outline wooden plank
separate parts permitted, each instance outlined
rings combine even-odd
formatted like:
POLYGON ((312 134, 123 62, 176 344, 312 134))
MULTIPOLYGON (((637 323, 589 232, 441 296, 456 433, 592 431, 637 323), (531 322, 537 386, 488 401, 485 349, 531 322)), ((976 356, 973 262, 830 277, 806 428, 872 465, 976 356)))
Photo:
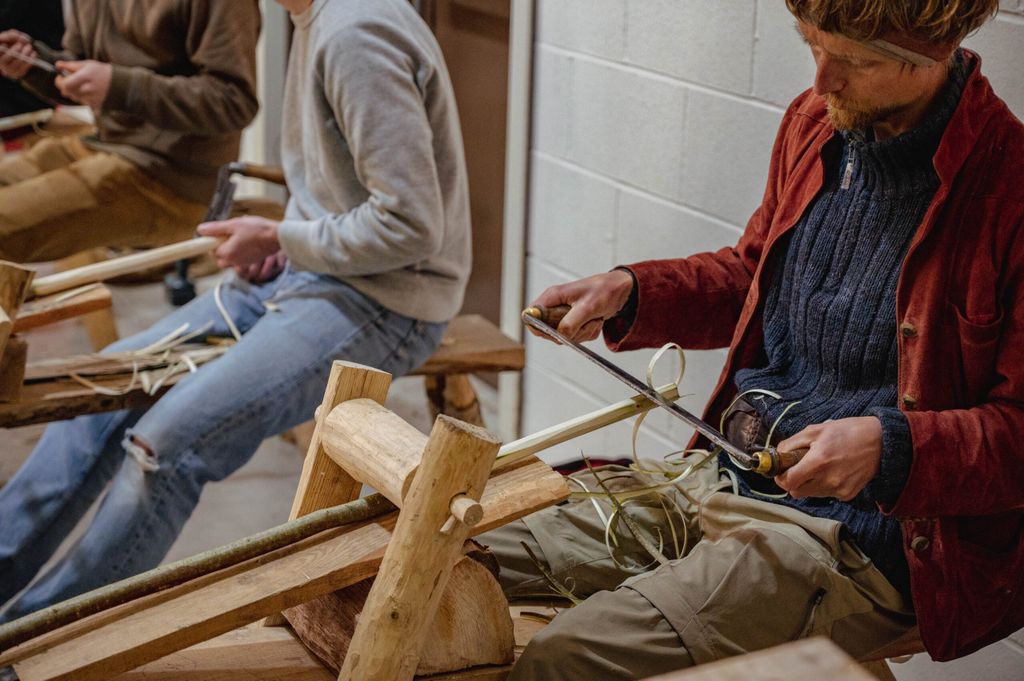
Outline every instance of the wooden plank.
POLYGON ((525 353, 523 345, 504 335, 495 325, 479 315, 463 315, 453 319, 438 350, 421 367, 409 373, 416 375, 450 374, 515 370, 521 370, 525 364, 525 353))
MULTIPOLYGON (((140 389, 131 391, 124 395, 101 395, 82 385, 70 380, 24 384, 19 399, 11 403, 0 403, 0 427, 10 428, 37 423, 43 423, 72 418, 80 415, 146 407, 151 405, 185 374, 180 374, 169 379, 155 395, 149 395, 140 389)), ((124 385, 123 378, 111 379, 99 379, 94 382, 105 387, 117 388, 124 385)))
POLYGON ((335 675, 329 671, 286 628, 266 627, 251 625, 196 645, 116 677, 113 681, 334 681, 335 675))
POLYGON ((649 677, 647 681, 734 681, 740 678, 749 681, 875 681, 874 677, 858 666, 856 662, 825 637, 817 637, 785 644, 765 650, 655 677, 649 677))
MULTIPOLYGON (((116 677, 110 681, 334 681, 336 675, 328 670, 285 628, 269 628, 252 625, 178 652, 116 677)), ((426 681, 504 681, 511 670, 511 665, 477 667, 463 671, 422 677, 426 681)))
POLYGON ((484 429, 441 415, 436 420, 389 545, 352 639, 338 679, 379 679, 391 681, 412 680, 419 663, 421 649, 460 550, 472 526, 452 519, 452 502, 459 494, 475 500, 481 497, 500 444, 496 438, 484 429))
MULTIPOLYGON (((80 621, 16 647, 0 656, 0 667, 13 663, 23 681, 58 679, 89 681, 106 679, 272 614, 350 585, 375 574, 391 535, 395 514, 351 529, 331 530, 303 542, 206 577, 80 621)), ((490 479, 481 499, 485 516, 472 530, 473 534, 484 532, 567 498, 569 491, 562 477, 535 459, 496 474, 490 479)))
POLYGON ((14 332, 23 332, 112 307, 112 298, 110 289, 102 285, 98 285, 68 298, 63 294, 56 294, 35 299, 22 306, 14 325, 14 332))

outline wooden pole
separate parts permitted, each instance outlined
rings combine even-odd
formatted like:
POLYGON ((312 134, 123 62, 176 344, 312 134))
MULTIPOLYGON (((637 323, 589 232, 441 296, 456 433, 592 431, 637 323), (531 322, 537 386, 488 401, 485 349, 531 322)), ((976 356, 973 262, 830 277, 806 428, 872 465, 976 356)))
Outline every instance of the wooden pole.
POLYGON ((363 681, 407 681, 414 677, 426 633, 453 565, 471 528, 461 522, 446 535, 440 531, 452 515, 452 500, 463 494, 475 500, 481 497, 500 443, 484 429, 441 415, 436 421, 416 475, 355 632, 338 680, 363 681))
POLYGON ((38 279, 31 288, 31 296, 41 296, 71 289, 87 284, 98 282, 205 254, 218 246, 222 240, 214 237, 198 237, 192 239, 77 268, 38 279))
MULTIPOLYGON (((654 409, 657 405, 641 395, 633 397, 555 425, 502 446, 498 453, 498 460, 494 467, 496 471, 510 467, 540 451, 615 423, 654 409)), ((676 400, 679 396, 677 384, 669 384, 656 390, 668 400, 676 400)))

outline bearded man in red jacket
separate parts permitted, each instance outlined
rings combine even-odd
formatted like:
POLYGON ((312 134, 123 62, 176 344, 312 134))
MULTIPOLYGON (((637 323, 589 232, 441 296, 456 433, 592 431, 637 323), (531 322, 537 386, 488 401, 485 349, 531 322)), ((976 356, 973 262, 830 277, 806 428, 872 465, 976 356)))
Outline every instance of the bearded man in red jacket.
MULTIPOLYGON (((776 139, 764 198, 736 246, 680 259, 642 262, 546 290, 534 304, 572 306, 558 330, 579 342, 603 336, 612 351, 656 347, 669 341, 693 349, 730 347, 727 362, 704 417, 716 425, 725 414, 727 438, 748 450, 764 444, 773 423, 780 451, 810 448, 798 465, 768 481, 719 458, 730 488, 705 495, 700 502, 700 540, 685 556, 651 568, 608 557, 603 528, 589 502, 552 508, 483 538, 497 553, 507 592, 537 590, 539 571, 518 546, 525 541, 555 579, 590 598, 559 615, 526 650, 511 679, 640 678, 817 634, 826 635, 854 656, 865 656, 917 627, 934 659, 965 655, 1024 626, 1024 193, 1024 127, 990 88, 978 56, 958 44, 999 9, 997 0, 786 0, 818 67, 813 87, 790 104, 776 139)), ((674 507, 687 508, 692 500, 669 489, 674 507)))

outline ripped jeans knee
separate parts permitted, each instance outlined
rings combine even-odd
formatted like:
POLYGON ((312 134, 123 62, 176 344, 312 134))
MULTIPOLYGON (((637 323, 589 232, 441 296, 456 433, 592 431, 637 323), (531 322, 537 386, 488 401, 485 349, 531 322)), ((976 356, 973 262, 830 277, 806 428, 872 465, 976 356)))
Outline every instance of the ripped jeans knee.
POLYGON ((133 431, 129 428, 122 442, 125 451, 135 459, 143 472, 150 473, 157 471, 160 467, 157 457, 148 444, 135 435, 133 431))

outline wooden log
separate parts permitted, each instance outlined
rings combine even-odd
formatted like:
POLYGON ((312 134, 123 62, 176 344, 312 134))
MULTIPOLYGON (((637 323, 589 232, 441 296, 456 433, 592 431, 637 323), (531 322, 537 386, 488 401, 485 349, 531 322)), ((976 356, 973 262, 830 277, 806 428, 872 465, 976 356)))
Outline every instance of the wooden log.
POLYGON ((484 426, 480 405, 477 394, 471 383, 467 374, 443 374, 425 376, 425 382, 431 416, 435 419, 438 415, 443 414, 480 426, 484 426))
MULTIPOLYGON (((513 627, 506 599, 494 574, 479 562, 474 555, 461 557, 453 567, 448 586, 444 591, 435 616, 428 626, 427 644, 421 649, 416 674, 425 675, 456 671, 479 665, 504 665, 513 662, 514 648, 513 627)), ((345 659, 358 618, 368 596, 373 580, 367 580, 315 600, 300 607, 287 610, 284 614, 299 639, 337 675, 345 659)))
POLYGON ((26 268, 14 263, 0 260, 0 359, 4 354, 4 349, 13 331, 14 321, 17 317, 20 307, 26 298, 35 274, 34 270, 26 268))
MULTIPOLYGON (((366 579, 376 573, 395 524, 395 514, 358 527, 327 531, 303 542, 194 581, 84 619, 26 643, 0 655, 0 667, 13 664, 23 681, 62 679, 78 681, 100 681, 240 627, 248 623, 366 579)), ((485 510, 483 520, 471 530, 474 534, 483 533, 567 498, 569 492, 563 478, 544 464, 533 459, 492 477, 481 500, 485 510)))
POLYGON ((454 497, 462 493, 477 499, 482 494, 499 446, 498 440, 485 430, 444 416, 438 416, 423 454, 420 467, 407 496, 404 512, 400 514, 393 536, 357 627, 338 680, 377 680, 400 681, 413 678, 427 631, 451 572, 454 559, 472 528, 461 524, 446 535, 439 530, 451 516, 450 506, 454 497))
POLYGON ((120 276, 204 254, 216 248, 223 240, 212 237, 198 237, 186 241, 155 248, 62 272, 38 279, 31 287, 31 295, 37 297, 68 290, 87 284, 108 280, 120 276))
POLYGON ((14 332, 23 332, 90 313, 111 308, 112 298, 110 289, 102 285, 96 285, 69 297, 64 294, 55 294, 32 300, 22 306, 14 325, 14 332))
POLYGON ((334 462, 359 482, 369 485, 401 508, 408 492, 427 443, 427 436, 396 414, 374 400, 364 398, 345 401, 335 407, 323 420, 321 435, 323 449, 334 462))

